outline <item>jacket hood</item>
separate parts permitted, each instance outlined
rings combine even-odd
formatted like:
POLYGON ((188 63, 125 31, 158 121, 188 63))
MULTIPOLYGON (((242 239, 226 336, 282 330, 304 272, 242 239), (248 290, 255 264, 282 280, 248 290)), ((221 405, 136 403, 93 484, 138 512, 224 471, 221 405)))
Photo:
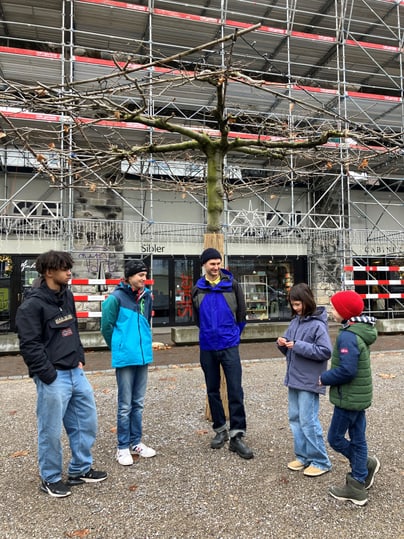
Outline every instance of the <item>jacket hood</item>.
POLYGON ((343 326, 343 329, 347 329, 352 332, 361 337, 365 343, 369 346, 375 342, 377 338, 378 333, 376 327, 375 328, 376 319, 372 317, 366 316, 355 317, 355 322, 353 318, 343 326))
MULTIPOLYGON (((233 276, 230 271, 229 271, 225 269, 220 269, 220 279, 221 279, 217 286, 224 286, 222 285, 228 283, 230 284, 230 286, 233 281, 233 276)), ((200 278, 197 283, 198 288, 203 289, 210 289, 211 285, 207 282, 205 275, 201 277, 200 278)))
POLYGON ((58 303, 63 302, 63 298, 69 285, 62 285, 60 291, 56 292, 48 287, 44 278, 42 277, 38 277, 32 282, 32 287, 26 291, 24 299, 33 298, 37 297, 50 303, 58 303))
POLYGON ((149 288, 145 287, 141 290, 139 294, 137 290, 132 289, 132 288, 129 284, 124 281, 121 281, 117 286, 115 290, 118 290, 123 292, 131 296, 131 297, 135 296, 137 300, 141 299, 144 295, 149 294, 151 294, 151 290, 149 288))
MULTIPOLYGON (((313 314, 305 316, 300 317, 302 322, 304 321, 317 320, 318 320, 326 324, 328 324, 328 316, 326 308, 321 306, 322 307, 317 307, 316 311, 313 314)), ((298 316, 295 317, 299 318, 298 316)))

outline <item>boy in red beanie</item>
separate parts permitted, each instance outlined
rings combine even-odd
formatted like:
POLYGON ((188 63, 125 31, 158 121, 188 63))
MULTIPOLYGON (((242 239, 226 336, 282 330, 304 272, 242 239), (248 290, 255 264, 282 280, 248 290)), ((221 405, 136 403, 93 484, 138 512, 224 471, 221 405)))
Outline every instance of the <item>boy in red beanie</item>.
POLYGON ((377 339, 376 318, 363 315, 364 304, 360 295, 353 291, 341 291, 331 297, 331 312, 336 322, 342 323, 331 358, 331 369, 322 374, 319 379, 319 385, 330 385, 329 401, 335 406, 328 434, 328 442, 333 449, 342 454, 349 460, 352 471, 346 475, 346 484, 342 487, 330 487, 329 494, 337 499, 350 501, 357 505, 363 506, 367 503, 368 495, 367 490, 373 485, 374 477, 380 467, 380 461, 375 457, 368 457, 365 410, 372 404, 372 377, 369 346, 377 339), (344 436, 348 431, 349 439, 344 436))

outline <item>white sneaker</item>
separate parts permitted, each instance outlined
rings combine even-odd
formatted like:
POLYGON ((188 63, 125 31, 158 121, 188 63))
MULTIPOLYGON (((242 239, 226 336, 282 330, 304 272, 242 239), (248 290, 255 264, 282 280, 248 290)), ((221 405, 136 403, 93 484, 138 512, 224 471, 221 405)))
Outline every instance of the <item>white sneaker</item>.
POLYGON ((133 454, 146 458, 154 457, 156 455, 156 451, 142 443, 140 443, 135 446, 132 446, 131 450, 132 454, 133 454))
POLYGON ((116 459, 118 463, 124 466, 128 466, 133 464, 133 459, 131 454, 129 448, 125 448, 127 449, 118 449, 116 453, 116 459))

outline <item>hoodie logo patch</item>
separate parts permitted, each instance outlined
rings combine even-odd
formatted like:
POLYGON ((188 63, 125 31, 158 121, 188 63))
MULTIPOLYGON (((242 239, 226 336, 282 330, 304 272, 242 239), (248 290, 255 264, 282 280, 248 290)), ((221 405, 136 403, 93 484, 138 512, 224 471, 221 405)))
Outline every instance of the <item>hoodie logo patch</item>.
POLYGON ((73 333, 71 328, 65 328, 67 329, 63 329, 62 332, 61 331, 63 337, 67 337, 72 335, 73 333))
POLYGON ((71 314, 66 314, 68 315, 57 317, 59 318, 55 318, 55 323, 58 325, 63 323, 67 321, 73 320, 73 315, 71 314))

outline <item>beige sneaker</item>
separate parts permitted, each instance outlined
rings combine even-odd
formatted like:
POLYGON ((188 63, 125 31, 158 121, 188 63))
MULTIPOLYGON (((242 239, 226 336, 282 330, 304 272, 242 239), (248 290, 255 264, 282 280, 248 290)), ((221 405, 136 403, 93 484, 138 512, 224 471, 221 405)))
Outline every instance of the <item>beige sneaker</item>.
POLYGON ((120 465, 127 466, 132 465, 133 463, 133 459, 131 454, 129 448, 125 448, 127 449, 118 449, 116 453, 116 459, 120 465))
POLYGON ((287 467, 291 470, 295 471, 299 471, 303 470, 305 466, 303 463, 296 459, 296 460, 293 461, 288 463, 287 467))
POLYGON ((304 470, 303 474, 307 476, 314 477, 320 476, 328 472, 329 470, 320 469, 314 466, 310 465, 304 470))

